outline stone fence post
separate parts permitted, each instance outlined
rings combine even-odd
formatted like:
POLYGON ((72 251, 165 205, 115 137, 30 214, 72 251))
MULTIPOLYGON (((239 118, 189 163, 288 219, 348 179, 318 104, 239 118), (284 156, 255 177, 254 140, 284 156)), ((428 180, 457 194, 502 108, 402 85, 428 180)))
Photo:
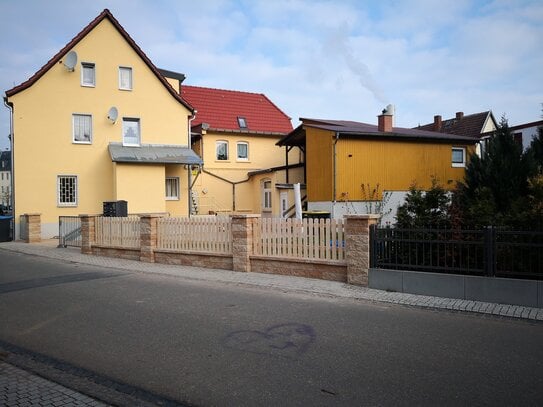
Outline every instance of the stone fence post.
POLYGON ((155 263, 155 250, 157 246, 157 220, 162 216, 158 215, 142 215, 140 218, 140 261, 144 262, 155 263))
POLYGON ((378 223, 379 215, 369 214, 367 215, 347 215, 344 217, 345 221, 345 256, 347 264, 347 280, 349 284, 368 286, 368 276, 370 260, 370 225, 378 223))
POLYGON ((86 254, 92 254, 92 246, 95 242, 95 215, 81 214, 83 215, 79 215, 81 222, 81 237, 82 241, 81 246, 81 253, 86 254))
POLYGON ((37 243, 41 242, 41 213, 29 213, 22 215, 23 221, 26 225, 25 226, 26 230, 20 231, 21 239, 26 243, 37 243))
POLYGON ((245 215, 231 215, 232 229, 232 241, 233 263, 233 271, 248 272, 251 272, 250 256, 253 252, 253 230, 256 223, 256 219, 260 218, 260 214, 249 214, 245 215))

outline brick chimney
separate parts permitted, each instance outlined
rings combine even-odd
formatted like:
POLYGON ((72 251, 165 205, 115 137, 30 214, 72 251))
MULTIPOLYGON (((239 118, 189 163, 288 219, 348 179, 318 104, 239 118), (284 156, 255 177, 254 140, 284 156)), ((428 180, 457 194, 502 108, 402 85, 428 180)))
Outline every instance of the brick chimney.
POLYGON ((458 121, 463 119, 464 115, 464 113, 462 112, 456 112, 456 120, 458 120, 458 121))
POLYGON ((439 132, 440 130, 441 132, 442 124, 442 116, 440 115, 436 115, 434 116, 433 131, 439 132))
POLYGON ((392 130, 392 122, 393 116, 389 114, 382 114, 378 116, 378 131, 381 132, 391 132, 392 130))
POLYGON ((378 131, 381 132, 391 132, 393 127, 394 114, 394 110, 395 110, 393 105, 389 104, 382 112, 382 114, 378 116, 378 131))

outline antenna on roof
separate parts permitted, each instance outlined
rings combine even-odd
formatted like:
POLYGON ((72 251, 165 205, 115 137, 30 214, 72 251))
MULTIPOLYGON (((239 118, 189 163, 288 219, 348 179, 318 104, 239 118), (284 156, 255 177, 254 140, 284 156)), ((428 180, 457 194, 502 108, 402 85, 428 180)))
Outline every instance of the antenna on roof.
POLYGON ((74 51, 70 51, 66 56, 65 60, 63 62, 64 65, 68 71, 73 72, 75 67, 77 63, 77 59, 78 57, 76 52, 74 51))

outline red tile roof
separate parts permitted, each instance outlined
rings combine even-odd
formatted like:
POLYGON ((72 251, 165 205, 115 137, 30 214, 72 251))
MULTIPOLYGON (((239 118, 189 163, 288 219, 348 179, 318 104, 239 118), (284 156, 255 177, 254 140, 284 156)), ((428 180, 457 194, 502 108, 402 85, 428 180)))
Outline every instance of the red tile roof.
POLYGON ((151 70, 159 80, 167 89, 175 99, 186 107, 192 112, 194 108, 183 99, 172 87, 142 50, 129 35, 108 9, 104 9, 101 13, 78 34, 29 79, 21 84, 11 89, 6 91, 6 96, 10 97, 26 89, 31 86, 37 81, 53 66, 98 25, 103 19, 108 19, 117 30, 151 70))
POLYGON ((196 117, 192 123, 193 128, 207 122, 210 129, 218 131, 242 131, 247 133, 284 135, 292 131, 291 119, 263 94, 192 86, 182 85, 181 90, 182 97, 190 103, 197 111, 196 117), (246 119, 247 129, 240 128, 238 121, 238 116, 246 119))

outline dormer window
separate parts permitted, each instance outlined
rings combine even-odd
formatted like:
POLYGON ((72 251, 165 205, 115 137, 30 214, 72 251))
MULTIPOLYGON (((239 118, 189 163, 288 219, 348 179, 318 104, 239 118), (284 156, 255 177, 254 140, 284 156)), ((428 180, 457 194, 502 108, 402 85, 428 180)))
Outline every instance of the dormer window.
POLYGON ((247 122, 245 117, 238 116, 237 118, 240 129, 245 129, 249 126, 247 126, 247 122))

